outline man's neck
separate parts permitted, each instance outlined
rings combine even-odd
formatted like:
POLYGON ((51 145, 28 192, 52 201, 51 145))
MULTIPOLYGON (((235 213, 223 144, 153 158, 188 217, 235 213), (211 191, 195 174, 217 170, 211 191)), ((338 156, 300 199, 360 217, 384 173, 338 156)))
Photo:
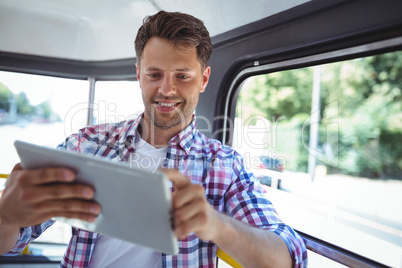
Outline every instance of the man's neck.
POLYGON ((158 127, 151 123, 146 122, 145 125, 143 121, 142 120, 138 128, 138 132, 139 132, 143 140, 144 140, 149 144, 156 148, 161 148, 166 147, 169 141, 176 135, 186 128, 191 122, 191 121, 187 124, 185 126, 181 124, 177 126, 167 129, 158 128, 158 127))

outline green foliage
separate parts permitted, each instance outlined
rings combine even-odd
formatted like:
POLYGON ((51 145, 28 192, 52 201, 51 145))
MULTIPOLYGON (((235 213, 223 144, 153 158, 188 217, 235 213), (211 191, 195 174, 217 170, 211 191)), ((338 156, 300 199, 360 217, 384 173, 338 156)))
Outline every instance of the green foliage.
POLYGON ((51 117, 53 113, 50 105, 49 102, 46 101, 39 104, 36 109, 36 113, 39 114, 45 119, 49 120, 51 117))
POLYGON ((355 85, 356 91, 363 92, 363 97, 358 104, 354 108, 355 112, 351 115, 347 114, 341 114, 345 126, 341 131, 343 134, 341 141, 345 146, 350 148, 343 164, 343 170, 352 174, 369 177, 398 177, 402 170, 402 165, 398 166, 402 159, 400 142, 398 142, 402 132, 402 62, 402 52, 398 52, 370 57, 360 60, 356 65, 356 69, 360 68, 364 68, 364 79, 360 84, 350 79, 355 85))
MULTIPOLYGON (((9 114, 12 109, 12 103, 15 103, 14 109, 16 108, 17 117, 23 117, 26 119, 33 119, 34 117, 49 120, 61 120, 58 116, 54 114, 48 101, 46 101, 41 103, 35 107, 30 102, 27 96, 24 92, 17 94, 13 94, 10 89, 0 82, 0 109, 9 114)), ((7 123, 14 123, 9 120, 13 119, 8 119, 7 123)), ((6 122, 3 119, 2 123, 6 122)))
POLYGON ((29 100, 24 92, 22 92, 17 95, 16 96, 17 109, 17 113, 23 115, 31 115, 35 113, 35 107, 31 105, 29 100))
POLYGON ((379 157, 382 161, 383 167, 383 172, 389 176, 397 178, 401 176, 402 164, 402 147, 400 144, 402 140, 402 132, 395 132, 391 131, 383 130, 380 135, 379 143, 380 151, 379 157), (398 144, 399 146, 394 146, 398 144))
MULTIPOLYGON (((336 152, 325 159, 320 159, 320 164, 327 164, 329 172, 336 172, 376 178, 398 178, 402 172, 402 147, 399 143, 402 139, 402 50, 390 53, 325 65, 321 67, 321 107, 320 113, 322 117, 319 132, 319 146, 324 153, 324 148, 331 148, 336 152)), ((252 116, 259 115, 274 121, 281 118, 277 128, 283 128, 283 133, 279 135, 277 148, 265 148, 269 150, 274 150, 282 155, 286 154, 288 170, 307 171, 308 154, 305 147, 309 140, 309 127, 303 128, 303 124, 309 117, 305 115, 310 113, 313 82, 313 67, 258 76, 246 82, 247 90, 241 91, 240 98, 241 109, 237 110, 237 115, 242 117, 243 121, 252 116)))
POLYGON ((244 118, 248 118, 253 115, 263 115, 267 118, 271 118, 275 120, 280 117, 290 118, 299 113, 309 113, 311 109, 312 77, 312 71, 309 67, 304 69, 301 69, 296 72, 292 71, 287 71, 265 75, 255 77, 245 92, 241 94, 239 101, 240 103, 244 102, 243 107, 247 106, 248 108, 243 111, 244 118))
POLYGON ((302 140, 302 136, 306 134, 301 131, 304 121, 308 118, 308 114, 298 114, 290 120, 279 121, 276 125, 275 130, 275 142, 272 142, 272 138, 267 140, 271 140, 271 142, 264 148, 265 152, 271 152, 276 154, 274 156, 278 158, 284 159, 284 166, 285 170, 294 170, 306 172, 307 171, 308 155, 307 151, 304 149, 303 145, 300 141, 302 140))
POLYGON ((0 108, 6 110, 4 111, 9 111, 10 107, 10 100, 13 96, 12 92, 6 86, 0 82, 0 108))

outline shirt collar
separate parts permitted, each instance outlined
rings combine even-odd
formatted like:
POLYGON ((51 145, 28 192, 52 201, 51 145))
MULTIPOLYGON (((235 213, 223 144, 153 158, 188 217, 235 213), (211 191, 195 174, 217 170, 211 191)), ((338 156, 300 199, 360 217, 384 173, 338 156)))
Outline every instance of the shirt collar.
POLYGON ((120 152, 124 152, 120 155, 123 162, 129 154, 135 151, 134 143, 137 131, 138 126, 143 117, 143 113, 136 118, 138 119, 134 119, 127 121, 123 127, 123 135, 121 135, 118 141, 120 149, 120 152))
POLYGON ((193 138, 196 132, 196 124, 195 115, 193 115, 192 121, 189 126, 188 126, 183 130, 176 135, 169 141, 168 146, 169 147, 176 145, 180 146, 188 156, 192 143, 193 145, 193 138))

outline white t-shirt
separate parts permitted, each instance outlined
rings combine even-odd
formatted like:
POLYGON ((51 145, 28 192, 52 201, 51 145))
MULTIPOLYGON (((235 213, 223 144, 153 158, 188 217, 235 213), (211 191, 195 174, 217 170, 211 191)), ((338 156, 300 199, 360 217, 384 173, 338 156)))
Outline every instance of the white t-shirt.
MULTIPOLYGON (((99 234, 97 238, 92 256, 90 262, 89 267, 140 267, 149 268, 162 266, 162 262, 161 253, 148 248, 136 245, 128 242, 104 235, 99 234)), ((131 154, 128 163, 130 167, 141 168, 145 168, 153 172, 155 172, 162 164, 166 157, 167 147, 159 149, 157 149, 144 141, 137 132, 136 135, 135 146, 136 150, 134 154, 131 154)))

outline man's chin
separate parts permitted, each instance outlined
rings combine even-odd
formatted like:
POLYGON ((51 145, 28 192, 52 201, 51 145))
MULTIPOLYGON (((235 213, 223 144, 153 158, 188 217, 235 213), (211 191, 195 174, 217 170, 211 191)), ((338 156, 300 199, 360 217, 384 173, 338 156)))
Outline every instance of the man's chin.
POLYGON ((179 120, 161 120, 155 119, 157 120, 153 120, 153 122, 154 126, 160 129, 171 129, 176 127, 182 124, 184 127, 185 123, 186 122, 179 120))
POLYGON ((148 114, 151 120, 152 124, 156 127, 160 129, 165 129, 163 130, 171 129, 177 127, 181 127, 179 128, 184 129, 186 126, 186 122, 188 118, 185 117, 181 110, 176 110, 169 113, 160 113, 156 111, 152 114, 148 114))

